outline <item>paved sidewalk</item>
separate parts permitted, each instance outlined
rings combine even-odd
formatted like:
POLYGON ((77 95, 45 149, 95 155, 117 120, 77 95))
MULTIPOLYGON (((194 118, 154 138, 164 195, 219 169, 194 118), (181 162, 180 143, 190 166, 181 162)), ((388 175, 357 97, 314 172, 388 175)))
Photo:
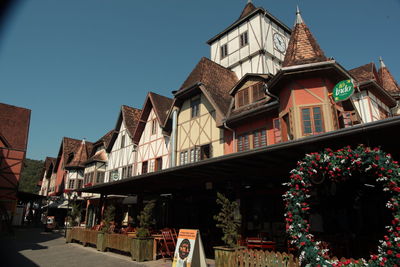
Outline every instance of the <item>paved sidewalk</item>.
MULTIPOLYGON (((62 232, 48 233, 44 232, 39 228, 21 228, 16 230, 13 236, 5 236, 0 237, 0 266, 7 267, 21 266, 25 267, 36 266, 47 266, 51 267, 66 266, 71 267, 76 266, 83 267, 87 266, 110 267, 124 266, 137 267, 171 267, 171 261, 162 259, 155 261, 140 263, 131 260, 130 256, 109 252, 98 252, 95 248, 87 247, 74 243, 66 243, 62 232)), ((214 266, 213 261, 208 261, 210 267, 214 266)))

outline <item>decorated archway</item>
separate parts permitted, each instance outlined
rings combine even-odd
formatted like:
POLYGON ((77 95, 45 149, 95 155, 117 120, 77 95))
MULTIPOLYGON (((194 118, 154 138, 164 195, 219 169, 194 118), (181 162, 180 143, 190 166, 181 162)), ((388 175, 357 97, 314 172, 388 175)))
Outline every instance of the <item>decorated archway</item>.
POLYGON ((400 201, 400 171, 398 163, 392 159, 391 155, 384 152, 378 148, 372 149, 361 145, 354 149, 347 147, 334 151, 326 148, 323 152, 307 154, 303 160, 298 162, 296 168, 291 171, 290 181, 286 184, 290 189, 283 195, 286 207, 285 219, 286 223, 286 230, 289 236, 291 245, 298 247, 300 260, 304 266, 320 267, 325 266, 366 266, 400 266, 400 211, 399 207, 400 201), (386 227, 386 235, 383 236, 377 249, 378 253, 373 255, 367 260, 361 259, 359 263, 349 261, 332 261, 329 257, 329 249, 321 247, 321 242, 315 240, 314 235, 310 233, 310 225, 309 218, 311 206, 309 202, 311 189, 316 184, 320 184, 327 180, 339 183, 352 179, 354 173, 362 173, 381 185, 388 196, 386 206, 392 213, 391 225, 386 227))

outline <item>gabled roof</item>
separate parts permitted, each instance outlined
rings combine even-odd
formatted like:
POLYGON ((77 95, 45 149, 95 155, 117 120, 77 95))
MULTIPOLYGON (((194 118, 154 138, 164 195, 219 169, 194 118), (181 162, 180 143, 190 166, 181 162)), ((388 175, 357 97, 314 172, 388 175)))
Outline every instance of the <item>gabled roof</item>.
POLYGON ((72 160, 66 164, 66 168, 84 167, 84 163, 88 160, 90 151, 89 151, 85 141, 86 140, 82 140, 80 144, 74 152, 74 154, 72 160))
POLYGON ((376 96, 380 96, 380 100, 384 102, 387 106, 392 107, 396 104, 395 100, 390 94, 391 92, 384 89, 379 78, 378 73, 373 62, 361 66, 353 69, 348 72, 357 80, 358 84, 360 90, 367 90, 373 92, 376 96))
POLYGON ((104 150, 97 152, 96 151, 97 148, 102 146, 106 149, 108 146, 110 142, 115 131, 114 129, 108 132, 93 144, 93 148, 91 154, 90 152, 90 156, 85 163, 86 164, 90 162, 97 161, 107 161, 107 156, 105 152, 104 154, 104 150))
POLYGON ((117 139, 122 122, 124 122, 127 129, 128 134, 133 141, 134 134, 140 118, 141 110, 126 105, 122 105, 121 108, 116 125, 113 132, 112 136, 106 148, 107 152, 110 152, 113 146, 116 139, 117 139))
POLYGON ((378 74, 378 78, 379 76, 382 87, 390 93, 393 94, 399 94, 400 92, 400 88, 396 81, 385 64, 384 64, 382 59, 380 59, 381 64, 378 74))
POLYGON ((256 7, 250 2, 246 4, 239 17, 234 23, 229 26, 224 30, 207 41, 207 44, 211 45, 211 44, 222 36, 229 32, 243 23, 250 19, 257 14, 261 13, 263 14, 286 31, 286 32, 290 34, 291 32, 290 28, 270 13, 265 9, 261 7, 256 7))
POLYGON ((349 70, 349 72, 359 83, 369 81, 371 80, 378 81, 377 77, 377 73, 375 65, 372 61, 371 63, 366 64, 349 70))
POLYGON ((156 115, 158 122, 161 127, 165 126, 166 122, 168 119, 168 114, 173 104, 174 100, 170 98, 151 92, 149 92, 145 100, 140 117, 139 122, 136 128, 133 139, 134 143, 138 144, 141 136, 146 124, 149 115, 152 107, 156 115))
MULTIPOLYGON (((49 170, 51 165, 53 165, 52 172, 56 171, 55 170, 54 167, 57 159, 52 157, 46 157, 43 165, 43 169, 41 173, 40 180, 41 181, 42 181, 44 174, 47 170, 47 173, 49 170)), ((49 176, 48 172, 47 174, 47 176, 49 176)))
MULTIPOLYGON (((74 161, 80 163, 79 159, 80 157, 76 155, 82 143, 82 140, 72 139, 74 138, 63 137, 61 145, 59 151, 56 164, 55 169, 57 169, 59 164, 60 164, 61 159, 63 159, 63 167, 71 166, 71 164, 70 163, 74 161), (70 159, 70 162, 67 161, 70 159)), ((87 151, 85 162, 87 159, 87 155, 90 154, 91 150, 92 150, 93 144, 90 142, 85 141, 85 146, 86 146, 85 150, 87 151)), ((83 150, 82 153, 78 153, 83 157, 85 155, 81 155, 85 152, 83 150)))
POLYGON ((203 57, 195 67, 180 88, 175 94, 175 97, 180 98, 193 89, 200 88, 217 111, 221 112, 223 116, 227 113, 231 99, 229 93, 238 80, 236 74, 232 71, 204 57, 203 57))
POLYGON ((26 151, 29 131, 30 119, 31 110, 2 103, 0 103, 0 136, 5 145, 10 148, 19 150, 26 151))
POLYGON ((300 14, 299 10, 297 10, 296 17, 296 21, 288 46, 283 63, 282 62, 282 67, 286 67, 319 62, 328 61, 328 59, 318 44, 316 40, 307 26, 304 22, 300 14))

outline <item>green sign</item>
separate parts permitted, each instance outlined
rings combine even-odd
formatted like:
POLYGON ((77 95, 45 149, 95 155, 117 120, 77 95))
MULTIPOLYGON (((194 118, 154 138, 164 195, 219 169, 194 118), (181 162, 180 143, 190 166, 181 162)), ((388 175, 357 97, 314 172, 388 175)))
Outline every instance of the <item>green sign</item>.
POLYGON ((337 102, 345 100, 349 98, 354 92, 354 86, 351 80, 344 80, 338 83, 337 83, 333 89, 333 98, 335 102, 337 102))

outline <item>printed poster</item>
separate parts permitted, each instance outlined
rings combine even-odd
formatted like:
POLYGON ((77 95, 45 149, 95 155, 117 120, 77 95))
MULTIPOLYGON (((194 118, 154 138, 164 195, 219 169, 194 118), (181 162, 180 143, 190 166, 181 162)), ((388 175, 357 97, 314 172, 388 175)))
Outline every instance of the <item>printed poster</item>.
POLYGON ((174 258, 173 260, 172 267, 206 267, 206 264, 204 250, 201 240, 200 235, 198 230, 186 229, 181 229, 179 232, 178 238, 174 254, 174 258))

